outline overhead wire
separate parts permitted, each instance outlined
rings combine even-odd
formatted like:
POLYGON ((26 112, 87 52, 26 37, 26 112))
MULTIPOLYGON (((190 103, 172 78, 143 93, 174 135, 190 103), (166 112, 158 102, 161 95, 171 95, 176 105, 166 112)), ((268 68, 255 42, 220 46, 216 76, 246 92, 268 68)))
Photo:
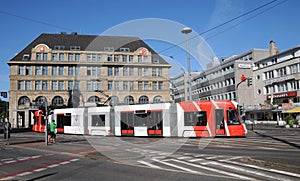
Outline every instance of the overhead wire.
MULTIPOLYGON (((273 0, 269 2, 257 7, 246 12, 229 20, 222 23, 209 29, 202 32, 196 35, 189 38, 187 39, 190 40, 200 37, 200 36, 212 31, 223 26, 232 22, 243 17, 248 15, 261 9, 274 3, 278 1, 279 0, 273 0)), ((161 53, 178 46, 179 45, 184 44, 186 41, 187 40, 180 42, 171 46, 160 51, 158 51, 158 54, 162 54, 161 53)), ((276 6, 272 6, 272 7, 268 9, 270 9, 275 7, 276 6)), ((286 0, 283 2, 288 1, 286 0)))

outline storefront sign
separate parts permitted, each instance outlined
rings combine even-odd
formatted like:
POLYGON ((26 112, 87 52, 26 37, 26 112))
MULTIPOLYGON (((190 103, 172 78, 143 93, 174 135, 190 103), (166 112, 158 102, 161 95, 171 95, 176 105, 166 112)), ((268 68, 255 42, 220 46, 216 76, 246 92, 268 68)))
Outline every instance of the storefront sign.
POLYGON ((274 98, 282 98, 293 97, 297 96, 297 92, 295 91, 293 92, 289 92, 277 94, 271 95, 267 95, 267 98, 268 100, 271 99, 272 95, 274 100, 274 98))
POLYGON ((251 65, 249 64, 238 64, 238 67, 242 69, 250 69, 251 67, 251 65))

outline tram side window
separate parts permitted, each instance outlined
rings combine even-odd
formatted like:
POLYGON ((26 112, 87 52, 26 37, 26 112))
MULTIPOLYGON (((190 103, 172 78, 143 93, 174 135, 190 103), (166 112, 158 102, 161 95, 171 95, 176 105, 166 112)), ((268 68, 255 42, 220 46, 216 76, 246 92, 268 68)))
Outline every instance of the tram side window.
POLYGON ((105 126, 105 115, 92 115, 92 126, 96 126, 100 127, 101 126, 105 126))
POLYGON ((227 117, 228 123, 226 124, 231 125, 239 125, 240 123, 238 117, 237 111, 235 110, 230 109, 228 110, 227 111, 227 117))
POLYGON ((184 115, 184 122, 185 126, 206 126, 207 124, 207 116, 206 111, 200 111, 198 112, 185 112, 184 115))
POLYGON ((133 130, 134 125, 132 124, 134 123, 133 118, 134 114, 133 116, 134 113, 130 112, 124 112, 122 113, 121 114, 121 129, 124 130, 133 130))

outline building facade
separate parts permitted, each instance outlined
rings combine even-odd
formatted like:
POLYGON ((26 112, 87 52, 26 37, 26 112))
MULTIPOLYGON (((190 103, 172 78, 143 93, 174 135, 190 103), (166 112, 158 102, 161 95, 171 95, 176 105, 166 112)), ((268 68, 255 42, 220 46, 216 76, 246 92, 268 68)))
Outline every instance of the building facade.
POLYGON ((170 88, 169 69, 171 66, 143 41, 135 37, 98 36, 71 34, 62 33, 60 34, 42 34, 32 42, 13 58, 8 63, 10 70, 10 96, 9 117, 13 127, 30 127, 33 123, 33 113, 42 104, 46 104, 52 108, 71 107, 96 106, 96 104, 134 104, 145 103, 170 102, 170 88))
POLYGON ((251 96, 253 93, 253 86, 247 86, 246 82, 241 82, 241 78, 243 74, 246 77, 252 77, 252 66, 255 60, 258 60, 262 58, 267 57, 269 53, 268 50, 254 49, 250 51, 242 54, 229 57, 220 61, 214 59, 210 65, 208 65, 207 69, 198 76, 194 78, 192 82, 193 89, 192 95, 194 100, 206 99, 209 100, 233 100, 237 101, 240 105, 247 104, 253 104, 251 96))
MULTIPOLYGON (((253 112, 261 111, 265 112, 263 119, 268 119, 267 117, 268 115, 269 119, 278 120, 278 112, 283 112, 296 106, 300 106, 300 48, 299 46, 280 53, 277 51, 273 51, 272 53, 270 49, 271 56, 268 57, 255 62, 253 69, 254 97, 254 103, 253 112)), ((274 41, 269 43, 274 44, 274 41)))

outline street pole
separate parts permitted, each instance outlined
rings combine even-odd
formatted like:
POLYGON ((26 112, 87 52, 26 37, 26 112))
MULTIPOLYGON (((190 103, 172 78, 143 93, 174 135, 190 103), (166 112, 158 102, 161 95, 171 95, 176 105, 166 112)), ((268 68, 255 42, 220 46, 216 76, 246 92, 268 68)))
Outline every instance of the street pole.
POLYGON ((45 133, 45 146, 48 146, 48 126, 47 111, 48 113, 47 107, 48 107, 47 103, 45 99, 45 97, 44 97, 43 101, 42 105, 43 104, 45 111, 44 119, 45 121, 45 129, 44 127, 45 133))
POLYGON ((191 81, 191 77, 190 62, 190 55, 189 48, 188 39, 189 41, 188 36, 188 34, 192 32, 192 29, 188 27, 184 28, 183 28, 181 32, 184 34, 186 34, 186 50, 187 56, 188 72, 188 83, 189 83, 188 87, 189 97, 189 101, 192 101, 192 94, 191 90, 192 92, 191 81))

